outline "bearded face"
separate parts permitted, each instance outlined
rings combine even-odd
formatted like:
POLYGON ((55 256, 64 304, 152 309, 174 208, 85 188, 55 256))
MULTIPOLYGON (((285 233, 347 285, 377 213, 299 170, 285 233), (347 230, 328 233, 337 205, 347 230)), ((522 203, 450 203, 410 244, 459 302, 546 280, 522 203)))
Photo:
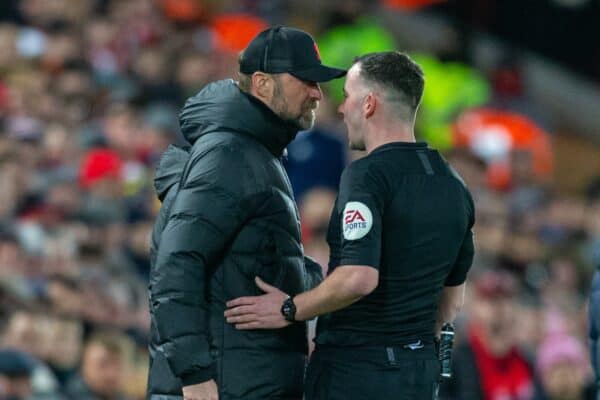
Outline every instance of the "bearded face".
POLYGON ((302 81, 290 75, 286 74, 281 76, 274 76, 274 87, 271 107, 276 114, 285 121, 293 123, 301 130, 307 130, 313 128, 316 116, 316 112, 321 96, 321 92, 317 83, 308 82, 302 81))

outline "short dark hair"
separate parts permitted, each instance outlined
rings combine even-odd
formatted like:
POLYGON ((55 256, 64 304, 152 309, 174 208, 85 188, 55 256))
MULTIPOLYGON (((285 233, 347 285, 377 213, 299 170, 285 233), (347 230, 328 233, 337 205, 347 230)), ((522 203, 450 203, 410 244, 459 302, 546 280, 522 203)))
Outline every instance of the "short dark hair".
POLYGON ((387 52, 381 52, 371 53, 358 57, 354 60, 354 64, 360 64, 360 76, 369 83, 374 83, 386 89, 391 89, 395 98, 399 97, 401 101, 411 108, 413 116, 421 100, 424 88, 424 75, 422 70, 419 65, 412 60, 407 54, 397 51, 389 51, 387 52))

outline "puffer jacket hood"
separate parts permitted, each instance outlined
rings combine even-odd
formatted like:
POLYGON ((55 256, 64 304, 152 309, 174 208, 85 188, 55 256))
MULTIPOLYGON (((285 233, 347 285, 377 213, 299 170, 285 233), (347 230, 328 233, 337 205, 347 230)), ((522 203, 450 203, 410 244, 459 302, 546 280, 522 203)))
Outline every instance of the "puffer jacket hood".
POLYGON ((181 147, 174 145, 170 145, 162 155, 155 173, 154 184, 155 192, 162 203, 170 188, 180 180, 181 174, 190 156, 190 147, 181 147))
POLYGON ((192 145, 202 136, 215 131, 231 131, 249 135, 264 145, 276 156, 280 156, 285 148, 295 137, 299 129, 295 124, 283 120, 263 103, 251 95, 242 92, 233 79, 227 79, 208 84, 196 95, 188 99, 180 115, 180 124, 183 136, 192 145))

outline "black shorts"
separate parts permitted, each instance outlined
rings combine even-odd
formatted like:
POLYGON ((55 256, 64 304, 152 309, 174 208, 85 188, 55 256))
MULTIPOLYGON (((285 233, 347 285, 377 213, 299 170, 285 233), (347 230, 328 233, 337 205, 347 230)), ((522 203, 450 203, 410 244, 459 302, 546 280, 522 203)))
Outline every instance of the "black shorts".
POLYGON ((308 368, 305 384, 305 400, 416 400, 430 400, 437 399, 440 365, 433 345, 415 350, 399 347, 337 348, 318 346, 312 354, 308 368))

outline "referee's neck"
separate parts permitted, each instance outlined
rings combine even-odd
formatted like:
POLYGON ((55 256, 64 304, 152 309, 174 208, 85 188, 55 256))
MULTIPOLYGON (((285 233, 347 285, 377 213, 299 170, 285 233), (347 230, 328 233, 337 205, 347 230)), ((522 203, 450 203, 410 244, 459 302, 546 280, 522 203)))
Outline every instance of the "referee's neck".
POLYGON ((395 123, 397 124, 384 126, 384 125, 378 127, 374 126, 365 133, 365 149, 368 154, 377 148, 390 143, 399 142, 403 142, 412 143, 416 142, 413 126, 406 123, 395 123))

